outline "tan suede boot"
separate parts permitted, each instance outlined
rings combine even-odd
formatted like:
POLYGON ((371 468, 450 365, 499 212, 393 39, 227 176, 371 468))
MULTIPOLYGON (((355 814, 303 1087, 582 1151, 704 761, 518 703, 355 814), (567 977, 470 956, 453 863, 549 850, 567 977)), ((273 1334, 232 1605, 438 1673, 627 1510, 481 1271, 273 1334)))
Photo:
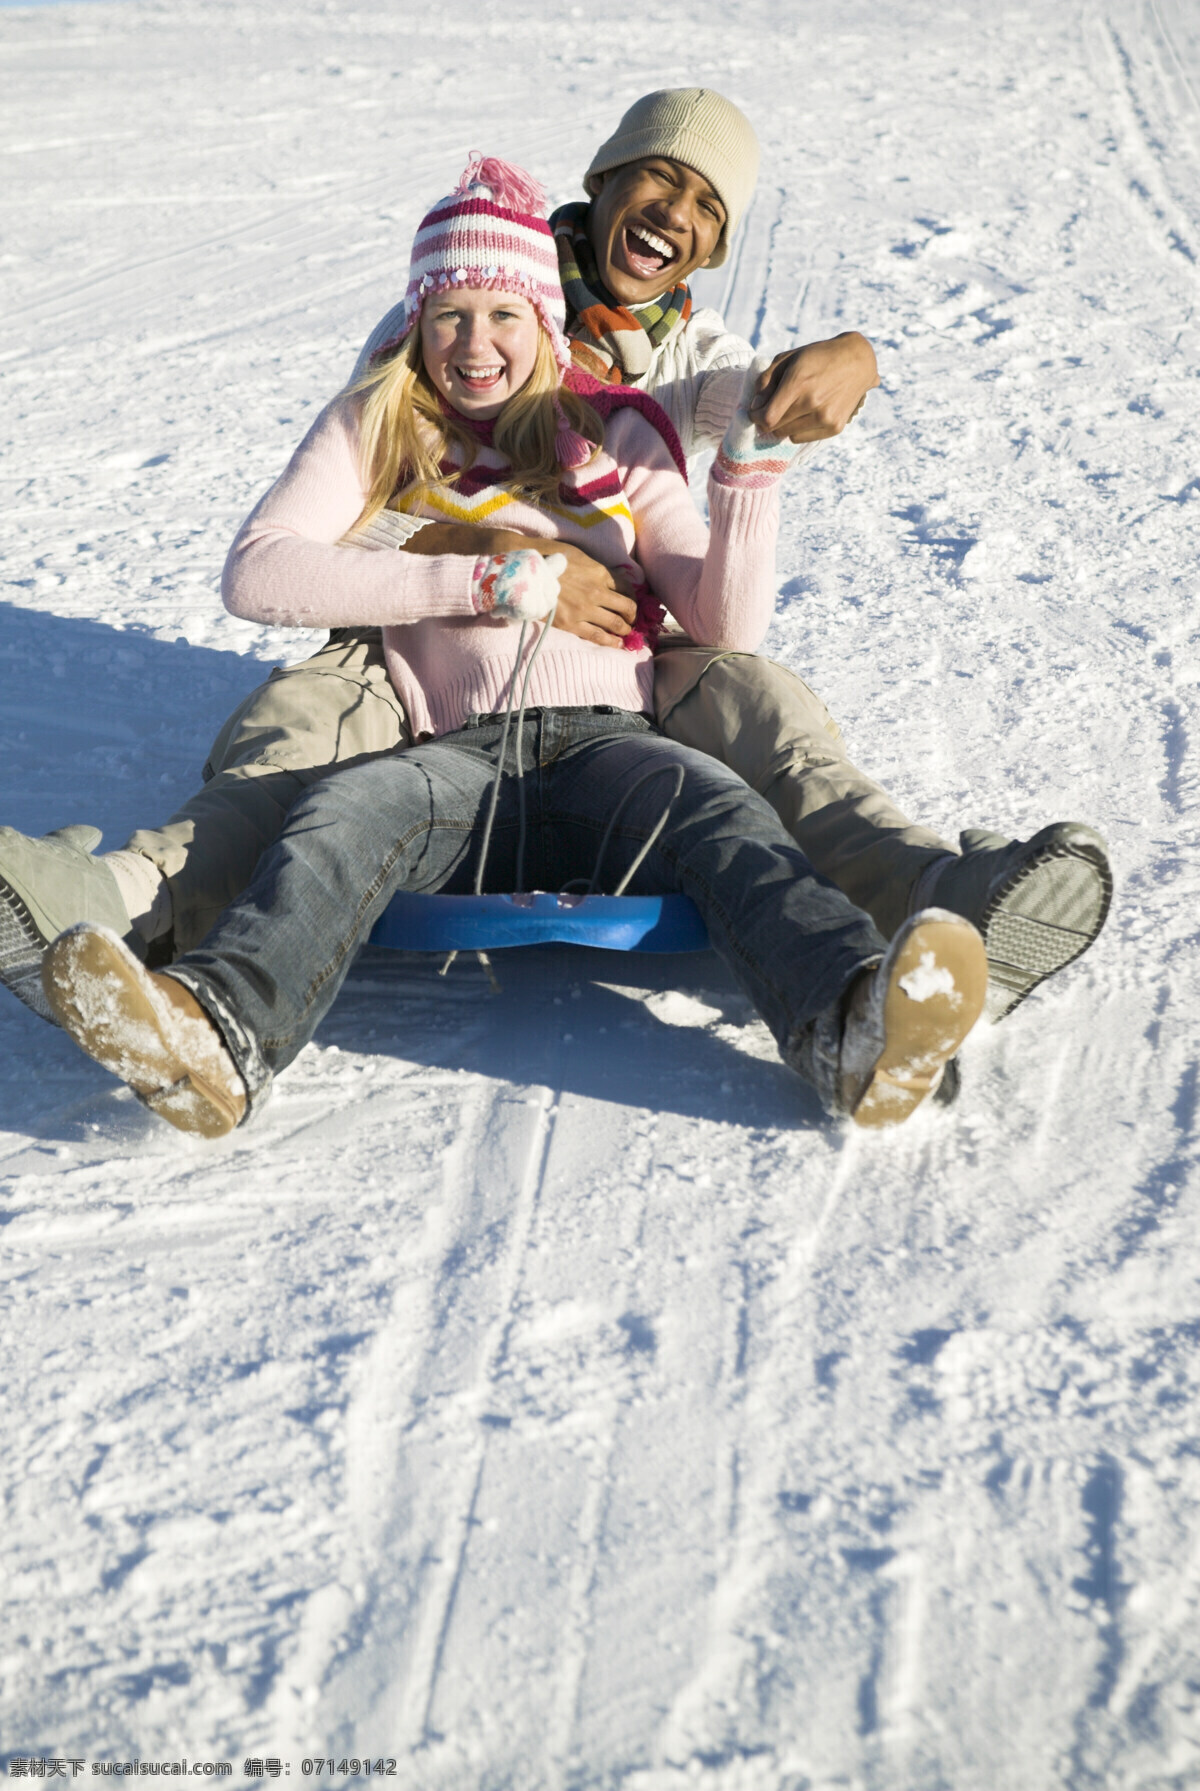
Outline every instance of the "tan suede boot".
POLYGON ((172 977, 147 971, 113 931, 83 923, 60 934, 44 953, 41 971, 44 994, 54 1017, 88 1055, 130 1085, 142 1103, 177 1129, 198 1137, 215 1138, 232 1131, 246 1113, 245 1086, 217 1028, 192 993, 172 977))
POLYGON ((838 1064, 840 1107, 861 1128, 880 1128, 901 1124, 937 1088, 944 1070, 982 1013, 988 986, 988 962, 983 940, 975 927, 957 914, 930 908, 904 922, 878 967, 860 976, 847 997, 838 1064))

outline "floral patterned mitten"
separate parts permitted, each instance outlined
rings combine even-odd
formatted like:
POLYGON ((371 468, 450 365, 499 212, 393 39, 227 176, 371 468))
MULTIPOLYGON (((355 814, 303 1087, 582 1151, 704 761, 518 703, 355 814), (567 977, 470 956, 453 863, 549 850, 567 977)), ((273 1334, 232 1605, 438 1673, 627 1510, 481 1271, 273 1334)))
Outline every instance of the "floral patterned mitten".
POLYGON ((534 550, 519 550, 508 554, 479 557, 475 563, 472 587, 472 599, 476 612, 509 621, 541 621, 551 615, 557 601, 560 577, 567 567, 566 555, 561 554, 543 555, 534 550))

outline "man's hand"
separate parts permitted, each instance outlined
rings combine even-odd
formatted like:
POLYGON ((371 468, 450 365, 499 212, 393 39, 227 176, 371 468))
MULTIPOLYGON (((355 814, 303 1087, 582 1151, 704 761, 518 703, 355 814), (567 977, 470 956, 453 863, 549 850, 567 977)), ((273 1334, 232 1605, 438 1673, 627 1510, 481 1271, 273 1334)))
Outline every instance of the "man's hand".
POLYGON ((614 572, 594 559, 583 550, 566 542, 512 534, 505 552, 517 547, 534 548, 545 555, 557 553, 567 556, 567 568, 560 576, 558 604, 552 625, 595 644, 619 648, 638 614, 628 578, 621 572, 614 572))
POLYGON ((545 555, 562 554, 567 558, 567 569, 560 575, 559 596, 553 626, 596 644, 619 648, 637 616, 626 575, 612 571, 572 544, 542 537, 525 536, 517 532, 464 525, 431 523, 419 531, 402 550, 430 555, 494 556, 529 549, 545 555))
POLYGON ((757 396, 749 407, 751 417, 764 432, 798 443, 823 440, 841 432, 863 404, 867 392, 879 385, 876 359, 870 343, 858 332, 851 332, 778 355, 760 377, 757 396))

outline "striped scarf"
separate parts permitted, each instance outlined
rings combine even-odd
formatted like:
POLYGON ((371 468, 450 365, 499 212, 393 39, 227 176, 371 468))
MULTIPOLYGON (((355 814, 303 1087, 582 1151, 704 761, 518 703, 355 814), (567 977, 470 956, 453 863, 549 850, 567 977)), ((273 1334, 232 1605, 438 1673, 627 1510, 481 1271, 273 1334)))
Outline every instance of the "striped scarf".
POLYGON ((686 282, 680 282, 656 302, 633 309, 614 303, 601 283, 593 249, 586 233, 587 203, 570 203, 558 208, 550 218, 558 253, 560 274, 567 306, 567 331, 575 364, 604 384, 633 384, 647 374, 653 353, 680 321, 686 323, 691 314, 691 296, 686 282))

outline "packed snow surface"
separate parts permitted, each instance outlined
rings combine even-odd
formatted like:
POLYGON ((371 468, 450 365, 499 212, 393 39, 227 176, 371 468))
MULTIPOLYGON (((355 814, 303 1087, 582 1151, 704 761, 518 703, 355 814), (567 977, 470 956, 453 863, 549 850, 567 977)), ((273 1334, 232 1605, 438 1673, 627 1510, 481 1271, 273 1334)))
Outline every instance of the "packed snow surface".
POLYGON ((933 951, 923 954, 916 968, 899 979, 899 986, 913 1002, 923 1003, 939 995, 954 995, 955 984, 952 972, 947 967, 936 965, 933 951))
POLYGON ((884 384, 858 422, 789 481, 771 652, 814 684, 844 725, 856 756, 924 823, 1026 834, 1054 818, 1087 820, 1111 839, 1118 894, 1098 948, 1005 1022, 968 1042, 960 1105, 872 1137, 826 1124, 713 958, 657 959, 553 949, 504 956, 495 998, 468 958, 444 981, 426 961, 370 955, 257 1124, 216 1145, 189 1144, 14 1000, 2 1002, 4 1515, 0 1530, 0 1756, 243 1760, 394 1757, 401 1787, 757 1791, 1164 1791, 1200 1785, 1200 1181, 1197 1176, 1196 402, 1200 372, 1200 18, 1193 0, 839 0, 615 0, 603 10, 552 0, 353 9, 347 0, 135 0, 0 14, 3 445, 0 819, 29 831, 95 821, 112 847, 190 792, 220 720, 277 660, 303 658, 316 637, 257 629, 222 613, 216 583, 228 540, 402 288, 412 227, 477 147, 528 164, 563 200, 627 102, 658 84, 712 83, 751 110, 765 146, 761 185, 729 264, 706 283, 734 325, 769 350, 860 326, 877 342, 884 384))

